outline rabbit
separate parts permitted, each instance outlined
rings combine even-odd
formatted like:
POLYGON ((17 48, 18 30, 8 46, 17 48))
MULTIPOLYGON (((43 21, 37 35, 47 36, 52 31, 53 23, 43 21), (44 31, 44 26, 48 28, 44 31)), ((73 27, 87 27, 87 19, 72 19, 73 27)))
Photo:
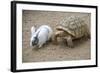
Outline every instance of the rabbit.
POLYGON ((38 46, 36 47, 41 48, 43 45, 44 44, 49 40, 51 39, 53 32, 53 30, 51 29, 52 28, 47 25, 43 25, 41 26, 36 30, 35 31, 34 25, 31 29, 31 35, 30 46, 38 46))

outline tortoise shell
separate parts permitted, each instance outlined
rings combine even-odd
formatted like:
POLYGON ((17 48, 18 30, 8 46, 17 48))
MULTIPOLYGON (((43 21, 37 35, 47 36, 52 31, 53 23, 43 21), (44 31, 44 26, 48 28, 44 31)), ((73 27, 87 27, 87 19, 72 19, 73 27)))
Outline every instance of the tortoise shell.
POLYGON ((84 20, 81 20, 83 19, 77 16, 71 16, 66 18, 59 24, 61 25, 57 27, 58 31, 59 29, 64 31, 68 33, 74 37, 77 38, 84 36, 87 30, 87 25, 84 20))

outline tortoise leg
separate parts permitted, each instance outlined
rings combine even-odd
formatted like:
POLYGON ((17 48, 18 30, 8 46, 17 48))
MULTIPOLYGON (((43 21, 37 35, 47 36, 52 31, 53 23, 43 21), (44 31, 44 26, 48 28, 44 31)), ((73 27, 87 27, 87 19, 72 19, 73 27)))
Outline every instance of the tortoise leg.
POLYGON ((74 47, 73 43, 72 38, 73 37, 69 36, 67 38, 66 36, 67 43, 69 47, 73 48, 74 47))

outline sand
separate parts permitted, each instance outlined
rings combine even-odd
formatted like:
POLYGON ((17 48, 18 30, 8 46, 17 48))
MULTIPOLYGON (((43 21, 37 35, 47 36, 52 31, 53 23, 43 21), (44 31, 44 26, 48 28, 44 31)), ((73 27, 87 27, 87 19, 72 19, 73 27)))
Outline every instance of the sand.
POLYGON ((58 12, 50 11, 52 12, 48 11, 41 11, 23 10, 22 27, 22 61, 23 63, 34 62, 39 62, 56 61, 61 61, 82 60, 86 60, 91 59, 91 44, 90 39, 86 39, 82 38, 84 39, 75 40, 74 43, 74 48, 69 48, 63 40, 59 39, 59 44, 57 45, 55 45, 51 42, 50 42, 46 44, 41 48, 39 49, 35 49, 32 47, 30 47, 30 43, 31 31, 31 27, 34 25, 37 29, 40 26, 45 24, 51 26, 49 27, 53 27, 52 28, 55 33, 55 27, 59 25, 59 23, 66 17, 70 17, 68 16, 74 15, 82 17, 88 25, 90 28, 90 21, 91 15, 88 13, 83 13, 67 12, 58 12))

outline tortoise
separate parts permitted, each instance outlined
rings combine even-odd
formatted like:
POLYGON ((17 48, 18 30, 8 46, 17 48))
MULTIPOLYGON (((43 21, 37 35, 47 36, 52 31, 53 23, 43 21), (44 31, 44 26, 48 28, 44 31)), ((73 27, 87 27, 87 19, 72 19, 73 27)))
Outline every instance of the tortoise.
POLYGON ((55 42, 57 42, 57 38, 60 37, 66 40, 67 43, 69 47, 74 47, 73 42, 74 39, 76 39, 84 37, 90 37, 90 34, 89 29, 86 23, 85 24, 85 20, 84 20, 78 16, 69 16, 71 17, 66 17, 60 24, 60 26, 56 27, 57 32, 55 33, 54 38, 55 42))

